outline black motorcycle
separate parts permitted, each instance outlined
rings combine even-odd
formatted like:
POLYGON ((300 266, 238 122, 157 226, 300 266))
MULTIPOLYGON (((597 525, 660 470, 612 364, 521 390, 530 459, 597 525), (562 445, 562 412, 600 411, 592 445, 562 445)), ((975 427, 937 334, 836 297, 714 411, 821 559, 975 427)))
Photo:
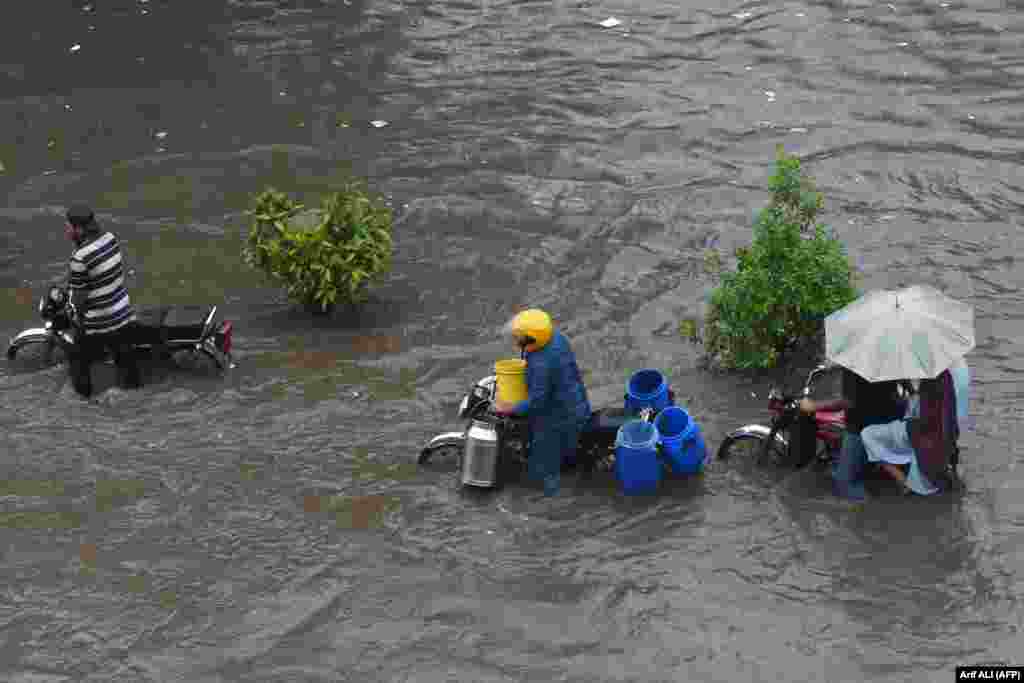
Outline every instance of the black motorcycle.
MULTIPOLYGON (((493 424, 498 437, 498 450, 504 479, 524 469, 528 456, 528 433, 525 418, 494 414, 493 407, 496 390, 496 376, 488 376, 478 381, 463 398, 459 406, 458 417, 470 423, 464 431, 446 432, 433 437, 421 450, 418 459, 419 465, 425 465, 437 459, 449 459, 462 463, 467 443, 476 422, 493 424)), ((587 475, 595 471, 609 472, 614 469, 615 443, 619 429, 628 421, 639 419, 650 422, 656 416, 652 409, 644 409, 635 414, 627 412, 624 408, 607 407, 593 411, 591 419, 580 433, 575 466, 587 475)), ((674 392, 669 390, 669 403, 674 405, 674 392)), ((488 488, 490 483, 479 484, 488 488)))
MULTIPOLYGON (((225 321, 215 330, 216 306, 204 307, 162 307, 137 309, 133 343, 135 351, 167 358, 186 351, 195 358, 205 358, 212 362, 218 370, 223 370, 231 364, 232 322, 225 321)), ((49 365, 58 360, 56 352, 60 352, 65 359, 76 351, 79 330, 73 321, 77 318, 74 306, 70 299, 68 285, 54 285, 39 301, 38 312, 44 323, 43 327, 26 329, 18 334, 10 341, 6 356, 11 361, 23 356, 31 356, 49 365)))

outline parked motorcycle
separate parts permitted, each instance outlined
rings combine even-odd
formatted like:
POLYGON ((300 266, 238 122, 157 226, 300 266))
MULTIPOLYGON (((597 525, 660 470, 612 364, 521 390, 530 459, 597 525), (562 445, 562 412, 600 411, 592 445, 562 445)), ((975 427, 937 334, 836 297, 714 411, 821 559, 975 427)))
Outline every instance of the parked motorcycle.
MULTIPOLYGON (((162 307, 137 309, 134 345, 135 351, 170 356, 182 352, 209 359, 220 371, 231 364, 232 327, 231 321, 223 321, 218 329, 213 329, 217 306, 205 307, 162 307)), ((6 356, 11 362, 20 356, 31 354, 48 365, 54 363, 55 351, 60 351, 65 358, 76 351, 78 330, 73 322, 76 318, 74 305, 71 301, 67 284, 52 286, 39 302, 38 311, 44 322, 44 327, 26 329, 18 334, 10 341, 6 356)))
MULTIPOLYGON (((442 433, 432 438, 422 449, 418 459, 419 465, 425 465, 436 459, 450 459, 460 463, 461 480, 463 485, 481 488, 497 488, 516 471, 522 471, 528 457, 528 434, 525 418, 495 414, 493 409, 496 392, 496 376, 488 376, 478 381, 462 399, 458 411, 458 418, 470 421, 465 430, 442 433)), ((597 471, 605 472, 614 470, 615 441, 620 427, 628 421, 638 419, 650 422, 656 417, 652 409, 644 409, 634 416, 623 408, 608 407, 593 411, 591 419, 580 434, 575 465, 587 474, 597 471)), ((674 393, 669 390, 669 403, 674 404, 674 393)))
POLYGON ((776 466, 801 467, 815 462, 821 465, 827 464, 838 455, 846 425, 844 411, 817 411, 813 417, 802 415, 799 406, 800 399, 810 396, 814 382, 822 374, 839 366, 822 364, 811 370, 801 391, 797 394, 785 394, 776 387, 771 387, 768 396, 768 407, 772 415, 770 425, 749 424, 732 431, 725 438, 718 451, 717 459, 724 460, 739 456, 742 452, 747 451, 746 457, 756 458, 764 464, 772 464, 776 466), (810 441, 812 428, 814 441, 810 441))

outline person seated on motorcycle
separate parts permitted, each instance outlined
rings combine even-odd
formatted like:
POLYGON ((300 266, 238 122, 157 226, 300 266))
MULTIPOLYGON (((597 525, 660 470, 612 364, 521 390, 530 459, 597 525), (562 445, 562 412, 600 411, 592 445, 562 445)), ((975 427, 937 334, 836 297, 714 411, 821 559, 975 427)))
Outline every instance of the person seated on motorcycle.
POLYGON ((516 404, 500 401, 495 402, 495 413, 527 415, 530 434, 528 469, 529 478, 543 483, 545 495, 556 495, 560 488, 560 471, 563 458, 570 462, 574 460, 580 432, 591 417, 591 408, 574 354, 566 337, 554 329, 550 316, 542 310, 530 309, 517 314, 508 326, 516 344, 522 351, 526 361, 527 399, 516 404))
POLYGON ((876 462, 891 476, 904 487, 905 492, 921 495, 931 495, 944 489, 948 483, 948 466, 956 464, 954 453, 960 432, 966 427, 966 412, 969 371, 962 359, 936 379, 921 381, 921 392, 914 391, 905 419, 867 427, 861 432, 869 462, 876 462))
POLYGON ((863 501, 866 497, 864 486, 864 472, 867 461, 867 455, 860 433, 867 425, 880 424, 903 418, 907 404, 899 394, 899 381, 870 382, 848 369, 844 368, 842 378, 842 398, 825 401, 817 401, 805 398, 800 401, 800 410, 812 414, 818 411, 846 410, 846 427, 839 456, 832 467, 833 489, 837 496, 856 501, 863 501))
POLYGON ((76 311, 76 349, 69 356, 69 370, 74 388, 82 396, 87 398, 92 395, 91 365, 102 358, 107 349, 112 350, 121 385, 131 389, 141 386, 140 374, 133 348, 135 313, 124 283, 124 272, 119 242, 113 233, 101 229, 90 208, 76 205, 67 211, 65 233, 75 246, 70 261, 70 277, 71 301, 76 311))

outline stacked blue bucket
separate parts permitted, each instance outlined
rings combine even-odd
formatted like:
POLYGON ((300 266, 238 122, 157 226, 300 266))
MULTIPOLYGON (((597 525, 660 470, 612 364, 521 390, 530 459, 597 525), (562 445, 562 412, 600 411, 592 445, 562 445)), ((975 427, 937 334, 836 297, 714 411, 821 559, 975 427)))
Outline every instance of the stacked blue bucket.
POLYGON ((662 453, 668 462, 673 473, 680 475, 696 474, 702 470, 706 453, 705 444, 699 427, 692 419, 685 409, 677 406, 669 406, 659 413, 654 423, 659 434, 662 453))
POLYGON ((627 413, 635 414, 645 407, 652 407, 656 413, 670 405, 669 388, 667 381, 660 371, 650 369, 646 369, 635 372, 628 383, 624 407, 627 413))
POLYGON ((668 384, 660 371, 647 369, 637 372, 631 377, 625 398, 625 411, 634 415, 647 406, 658 413, 653 423, 636 420, 629 421, 620 428, 616 441, 616 473, 624 494, 650 493, 656 490, 662 478, 662 465, 659 455, 666 459, 673 474, 685 475, 698 473, 703 466, 706 450, 700 428, 683 408, 672 405, 668 384))
POLYGON ((615 465, 616 474, 623 492, 628 495, 650 493, 656 491, 662 475, 662 465, 659 459, 657 449, 659 436, 655 425, 641 420, 631 420, 622 425, 617 433, 615 465))

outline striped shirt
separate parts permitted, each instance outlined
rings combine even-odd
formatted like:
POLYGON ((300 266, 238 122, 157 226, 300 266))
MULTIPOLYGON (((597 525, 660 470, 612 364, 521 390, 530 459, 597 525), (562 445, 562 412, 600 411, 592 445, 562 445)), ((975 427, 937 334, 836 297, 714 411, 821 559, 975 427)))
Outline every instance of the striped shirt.
POLYGON ((76 249, 72 255, 70 265, 70 285, 73 290, 79 291, 84 290, 87 294, 84 315, 85 334, 101 334, 113 331, 136 319, 125 285, 121 252, 118 240, 112 233, 106 232, 94 240, 76 249))

